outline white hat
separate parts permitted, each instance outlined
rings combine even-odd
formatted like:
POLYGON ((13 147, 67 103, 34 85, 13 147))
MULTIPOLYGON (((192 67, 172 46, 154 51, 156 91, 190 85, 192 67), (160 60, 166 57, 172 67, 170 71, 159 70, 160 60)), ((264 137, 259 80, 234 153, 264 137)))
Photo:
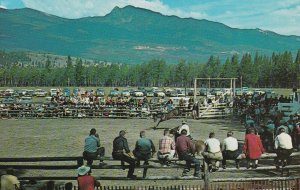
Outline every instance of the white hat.
POLYGON ((186 120, 182 120, 182 124, 186 124, 188 122, 186 120))
POLYGON ((84 165, 80 167, 77 169, 77 170, 78 175, 82 175, 80 176, 85 175, 90 171, 90 167, 84 165))

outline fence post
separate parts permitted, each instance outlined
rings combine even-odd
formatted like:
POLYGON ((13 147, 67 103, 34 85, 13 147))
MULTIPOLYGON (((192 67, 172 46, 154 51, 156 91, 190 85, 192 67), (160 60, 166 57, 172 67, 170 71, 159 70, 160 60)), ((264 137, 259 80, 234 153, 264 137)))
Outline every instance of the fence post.
POLYGON ((209 171, 208 164, 204 161, 206 160, 203 160, 204 172, 204 178, 203 176, 204 180, 204 190, 209 190, 209 171))

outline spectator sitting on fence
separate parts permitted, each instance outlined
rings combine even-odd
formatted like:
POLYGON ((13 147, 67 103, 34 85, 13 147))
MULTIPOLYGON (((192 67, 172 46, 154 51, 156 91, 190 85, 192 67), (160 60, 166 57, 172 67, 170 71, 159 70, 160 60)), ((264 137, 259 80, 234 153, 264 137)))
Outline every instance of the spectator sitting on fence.
POLYGON ((146 165, 148 164, 148 160, 152 157, 154 156, 152 155, 156 152, 155 147, 151 139, 147 138, 146 139, 146 135, 145 131, 141 131, 140 134, 140 140, 139 138, 136 142, 135 148, 133 151, 134 156, 136 157, 137 161, 136 165, 139 166, 140 164, 140 160, 145 160, 144 165, 146 165))
POLYGON ((246 131, 248 131, 245 137, 244 148, 244 154, 246 155, 247 161, 247 168, 249 169, 250 167, 257 168, 258 166, 258 160, 261 156, 264 151, 264 148, 261 141, 260 137, 255 134, 255 130, 254 128, 250 128, 246 131), (252 166, 252 162, 254 162, 254 163, 252 166))
POLYGON ((20 186, 20 182, 16 176, 14 174, 14 170, 12 168, 8 168, 6 172, 1 173, 1 190, 17 190, 21 189, 20 186))
POLYGON ((210 171, 217 171, 219 168, 220 163, 218 162, 223 160, 223 158, 221 150, 221 145, 219 140, 215 138, 215 134, 214 132, 210 132, 209 135, 209 139, 208 139, 204 142, 205 146, 205 150, 202 154, 206 163, 208 164, 209 170, 210 171))
POLYGON ((280 163, 281 163, 283 167, 287 165, 288 160, 293 151, 292 140, 290 135, 286 133, 285 128, 280 128, 279 130, 279 134, 275 139, 275 149, 277 156, 274 160, 275 162, 276 167, 279 168, 280 163))
POLYGON ((170 131, 169 129, 165 129, 164 131, 164 135, 159 141, 159 149, 157 155, 158 160, 162 161, 163 164, 168 165, 170 165, 169 164, 168 160, 174 158, 175 154, 175 143, 172 137, 170 137, 170 131))
MULTIPOLYGON (((144 162, 143 166, 144 165, 149 165, 148 160, 153 157, 153 156, 155 153, 156 152, 155 147, 151 139, 146 138, 146 134, 145 131, 141 131, 140 134, 140 140, 139 138, 136 142, 135 148, 133 151, 133 153, 136 159, 137 159, 136 166, 140 166, 140 161, 143 160, 144 162)), ((146 177, 147 169, 148 168, 144 168, 143 177, 144 178, 146 177)))
POLYGON ((88 137, 85 138, 85 144, 84 148, 83 157, 86 161, 87 159, 87 165, 90 166, 92 165, 93 161, 93 160, 98 158, 99 155, 100 159, 100 164, 98 165, 102 166, 106 164, 102 161, 102 157, 104 157, 105 152, 105 148, 104 147, 100 147, 100 141, 99 136, 96 132, 96 128, 92 128, 88 137))
POLYGON ((137 175, 133 175, 135 167, 135 160, 134 156, 130 151, 127 140, 125 137, 126 132, 123 130, 122 129, 119 133, 119 136, 114 139, 113 144, 113 150, 112 155, 113 159, 117 160, 121 160, 121 163, 123 167, 125 162, 129 163, 129 170, 127 176, 128 178, 135 179, 137 175))
POLYGON ((189 171, 190 171, 191 165, 193 162, 195 165, 194 177, 200 177, 200 162, 199 160, 195 158, 194 153, 195 155, 195 147, 189 137, 187 137, 187 130, 185 129, 184 128, 181 132, 181 136, 178 137, 176 141, 176 150, 178 154, 179 158, 179 159, 187 161, 186 162, 186 163, 182 176, 187 176, 189 171))
POLYGON ((236 164, 236 168, 240 169, 239 168, 239 159, 236 159, 239 157, 238 146, 238 142, 236 138, 234 137, 233 136, 233 132, 231 131, 230 130, 227 134, 227 138, 224 139, 222 147, 223 158, 222 165, 223 169, 226 169, 226 160, 235 160, 236 164))
POLYGON ((78 184, 78 188, 81 190, 94 190, 96 186, 97 187, 100 187, 100 182, 96 180, 93 176, 89 175, 91 174, 91 170, 90 167, 86 166, 83 165, 77 169, 78 176, 77 180, 78 184))

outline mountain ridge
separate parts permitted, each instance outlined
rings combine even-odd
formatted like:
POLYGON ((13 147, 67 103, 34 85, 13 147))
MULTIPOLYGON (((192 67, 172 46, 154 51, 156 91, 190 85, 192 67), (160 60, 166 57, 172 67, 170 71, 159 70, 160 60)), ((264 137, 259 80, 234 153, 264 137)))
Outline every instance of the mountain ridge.
POLYGON ((164 59, 168 62, 172 63, 177 62, 181 59, 196 62, 206 62, 210 55, 218 56, 223 60, 232 55, 232 51, 241 54, 249 52, 253 54, 257 52, 268 55, 274 52, 289 51, 295 54, 300 46, 300 37, 293 35, 286 36, 271 31, 267 31, 260 29, 244 29, 232 28, 224 24, 204 19, 199 20, 192 18, 181 18, 177 16, 166 16, 150 10, 129 6, 123 8, 115 7, 111 12, 104 16, 87 17, 76 19, 71 19, 63 18, 32 9, 0 10, 0 25, 8 27, 0 29, 0 48, 11 50, 22 49, 32 51, 42 51, 61 55, 65 55, 126 63, 141 63, 156 58, 164 59))

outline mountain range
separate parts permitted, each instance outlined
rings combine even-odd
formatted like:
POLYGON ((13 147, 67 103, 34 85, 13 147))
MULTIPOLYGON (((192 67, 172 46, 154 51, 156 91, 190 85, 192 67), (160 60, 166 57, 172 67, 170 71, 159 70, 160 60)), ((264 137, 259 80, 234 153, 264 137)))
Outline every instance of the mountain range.
POLYGON ((184 59, 188 61, 205 63, 211 55, 219 56, 222 61, 236 53, 240 54, 257 52, 261 54, 271 55, 274 52, 290 51, 295 55, 300 46, 300 36, 288 36, 280 35, 270 31, 266 31, 259 29, 242 29, 232 28, 220 23, 204 20, 199 20, 191 18, 181 18, 174 16, 167 16, 146 9, 138 8, 131 6, 127 6, 123 8, 116 7, 108 14, 104 16, 88 17, 77 19, 68 19, 59 17, 28 8, 11 10, 4 9, 0 9, 0 49, 9 50, 21 50, 37 52, 45 52, 60 55, 69 55, 75 57, 80 57, 120 63, 143 63, 155 58, 163 59, 170 63, 178 63, 179 60, 184 59))

